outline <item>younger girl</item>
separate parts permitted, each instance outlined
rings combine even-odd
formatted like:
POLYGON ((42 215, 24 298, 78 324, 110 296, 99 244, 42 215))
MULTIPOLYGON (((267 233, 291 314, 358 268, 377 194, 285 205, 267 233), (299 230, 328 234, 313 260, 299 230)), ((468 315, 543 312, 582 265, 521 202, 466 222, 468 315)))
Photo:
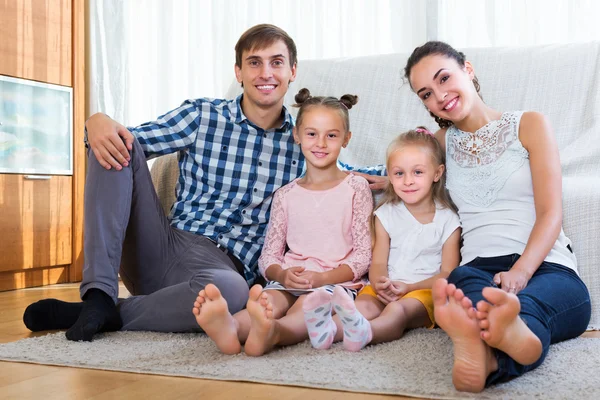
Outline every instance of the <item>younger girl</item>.
POLYGON ((348 144, 350 138, 348 110, 357 102, 357 96, 345 95, 339 99, 332 97, 311 97, 308 89, 302 89, 295 97, 299 110, 293 134, 296 141, 301 147, 306 163, 306 174, 281 188, 274 195, 265 242, 259 261, 259 270, 268 282, 265 289, 258 285, 252 287, 246 309, 232 316, 227 309, 227 303, 214 285, 208 285, 200 292, 193 309, 199 325, 214 341, 222 353, 233 354, 241 352, 241 343, 245 343, 244 349, 247 355, 258 356, 270 351, 275 345, 290 345, 305 341, 308 336, 302 312, 302 305, 307 294, 314 290, 332 292, 335 287, 354 298, 358 289, 363 287, 362 276, 366 273, 371 260, 369 221, 373 206, 368 182, 364 178, 341 171, 337 165, 339 152, 348 144))
MULTIPOLYGON (((312 307, 333 303, 334 311, 340 316, 334 318, 335 324, 327 323, 331 316, 321 314, 320 318, 307 318, 307 325, 311 338, 336 337, 336 328, 343 328, 343 334, 338 333, 336 339, 343 339, 344 348, 351 351, 358 351, 368 344, 385 342, 401 338, 406 329, 434 326, 433 303, 431 289, 434 282, 441 277, 446 277, 459 263, 460 224, 445 190, 444 179, 444 156, 440 146, 431 133, 422 127, 402 134, 391 143, 387 152, 387 168, 390 181, 380 204, 374 214, 374 226, 375 240, 372 264, 368 274, 371 284, 361 291, 355 303, 351 297, 336 288, 332 296, 316 293, 309 295, 305 305, 312 303, 312 307)), ((332 341, 312 340, 313 346, 319 348, 327 348, 332 341)))

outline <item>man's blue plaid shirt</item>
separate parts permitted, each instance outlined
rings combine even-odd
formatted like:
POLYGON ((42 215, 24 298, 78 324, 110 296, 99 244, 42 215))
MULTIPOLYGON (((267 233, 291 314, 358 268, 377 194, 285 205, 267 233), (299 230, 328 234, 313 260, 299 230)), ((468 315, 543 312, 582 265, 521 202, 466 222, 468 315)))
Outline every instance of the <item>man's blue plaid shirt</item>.
MULTIPOLYGON (((245 266, 245 278, 251 286, 258 276, 257 263, 264 241, 273 194, 279 188, 301 175, 304 168, 304 158, 300 149, 294 142, 292 130, 295 121, 284 106, 284 123, 278 128, 265 130, 252 124, 242 112, 240 96, 234 100, 206 99, 187 100, 181 106, 151 122, 129 129, 136 136, 148 158, 182 150, 179 165, 180 174, 176 190, 176 200, 170 212, 171 225, 179 229, 203 235, 224 246, 236 256, 245 266)), ((381 173, 382 167, 364 172, 381 173)))

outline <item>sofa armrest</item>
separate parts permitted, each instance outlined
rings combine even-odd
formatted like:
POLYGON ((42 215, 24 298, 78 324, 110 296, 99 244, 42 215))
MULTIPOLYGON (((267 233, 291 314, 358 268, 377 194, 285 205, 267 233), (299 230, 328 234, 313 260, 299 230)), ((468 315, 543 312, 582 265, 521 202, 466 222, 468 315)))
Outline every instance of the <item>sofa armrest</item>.
POLYGON ((563 178, 563 226, 565 233, 571 240, 573 244, 573 249, 578 261, 578 270, 581 277, 588 287, 592 301, 592 315, 589 328, 600 329, 600 202, 600 177, 589 176, 567 177, 563 178))
POLYGON ((178 159, 178 153, 174 153, 155 158, 151 168, 151 173, 152 181, 156 190, 161 206, 168 217, 169 217, 171 208, 176 198, 176 193, 175 191, 179 176, 178 159))

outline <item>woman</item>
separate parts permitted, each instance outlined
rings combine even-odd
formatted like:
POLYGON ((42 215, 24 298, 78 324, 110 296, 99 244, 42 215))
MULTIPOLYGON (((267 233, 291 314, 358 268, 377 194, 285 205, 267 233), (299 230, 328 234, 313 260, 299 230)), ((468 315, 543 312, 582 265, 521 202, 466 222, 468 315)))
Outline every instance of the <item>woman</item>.
POLYGON ((577 272, 577 263, 569 241, 562 231, 562 193, 561 170, 557 146, 549 123, 543 115, 535 112, 499 112, 486 105, 479 94, 479 85, 472 64, 465 60, 465 55, 443 42, 429 42, 414 50, 407 62, 405 73, 413 90, 420 98, 440 127, 436 137, 446 152, 447 174, 447 187, 458 209, 463 231, 462 262, 446 280, 437 280, 433 289, 436 322, 448 333, 454 344, 453 383, 458 390, 476 392, 482 391, 488 385, 509 380, 535 368, 543 362, 550 344, 579 336, 586 330, 591 314, 591 303, 588 291, 577 272))

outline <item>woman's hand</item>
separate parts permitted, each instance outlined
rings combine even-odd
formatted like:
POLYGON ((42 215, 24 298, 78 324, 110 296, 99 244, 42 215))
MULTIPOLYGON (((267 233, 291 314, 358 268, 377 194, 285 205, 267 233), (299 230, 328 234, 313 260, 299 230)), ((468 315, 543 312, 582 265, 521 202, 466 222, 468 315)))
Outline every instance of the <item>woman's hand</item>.
POLYGON ((506 272, 501 272, 496 274, 493 279, 494 283, 504 290, 509 293, 517 294, 526 287, 529 279, 528 274, 518 269, 514 268, 506 272))

